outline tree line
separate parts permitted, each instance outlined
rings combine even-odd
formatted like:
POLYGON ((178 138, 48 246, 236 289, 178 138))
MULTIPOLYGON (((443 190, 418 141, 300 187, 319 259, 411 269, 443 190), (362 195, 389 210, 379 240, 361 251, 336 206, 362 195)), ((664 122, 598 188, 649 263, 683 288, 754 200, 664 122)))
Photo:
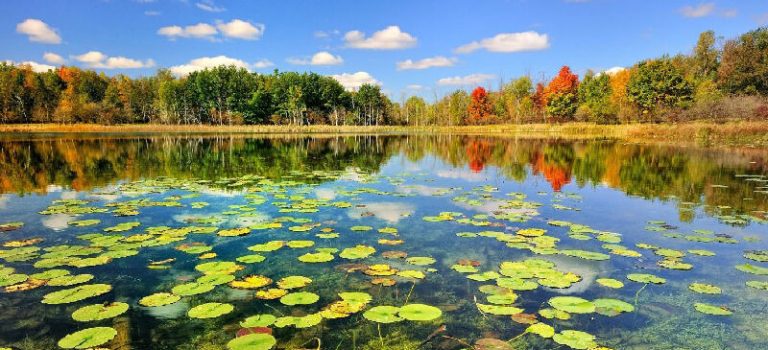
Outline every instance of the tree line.
POLYGON ((34 72, 30 66, 0 63, 0 123, 89 123, 112 124, 135 123, 187 124, 398 125, 464 125, 512 123, 588 121, 607 124, 641 122, 670 122, 699 119, 720 121, 733 119, 768 120, 768 27, 757 29, 721 43, 712 31, 702 32, 692 53, 644 60, 626 69, 597 73, 589 71, 581 78, 564 65, 554 78, 535 81, 528 75, 501 84, 497 91, 478 86, 470 93, 460 88, 430 102, 419 96, 412 96, 399 102, 393 101, 376 85, 365 84, 355 91, 347 91, 336 79, 314 73, 278 72, 259 74, 232 66, 220 66, 193 72, 183 77, 176 77, 163 68, 153 76, 133 78, 122 75, 110 76, 72 66, 64 66, 44 72, 34 72))

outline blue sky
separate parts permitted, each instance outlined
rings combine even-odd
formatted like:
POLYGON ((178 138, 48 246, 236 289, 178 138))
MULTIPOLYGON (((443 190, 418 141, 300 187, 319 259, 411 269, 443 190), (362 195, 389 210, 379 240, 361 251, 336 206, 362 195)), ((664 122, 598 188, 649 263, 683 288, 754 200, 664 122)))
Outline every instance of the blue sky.
POLYGON ((259 72, 269 72, 274 69, 315 72, 336 77, 350 89, 364 82, 377 83, 397 101, 404 95, 417 94, 430 98, 457 88, 469 88, 479 85, 494 87, 501 81, 529 73, 535 80, 554 75, 561 65, 568 65, 580 75, 588 69, 600 70, 631 65, 641 59, 691 51, 699 32, 711 29, 724 38, 730 38, 768 23, 768 0, 722 1, 654 0, 551 0, 465 1, 443 0, 327 1, 118 0, 28 0, 5 3, 0 14, 0 59, 18 63, 29 62, 43 70, 48 65, 70 64, 103 71, 109 75, 121 73, 132 76, 151 75, 159 68, 170 68, 179 76, 195 69, 221 63, 231 63, 259 72))

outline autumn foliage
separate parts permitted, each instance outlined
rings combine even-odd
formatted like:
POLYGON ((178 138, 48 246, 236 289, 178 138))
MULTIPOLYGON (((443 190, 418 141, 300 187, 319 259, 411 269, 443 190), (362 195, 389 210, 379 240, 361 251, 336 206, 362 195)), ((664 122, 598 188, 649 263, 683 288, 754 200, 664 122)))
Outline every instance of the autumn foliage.
POLYGON ((553 95, 569 93, 576 94, 578 89, 579 80, 578 76, 572 73, 571 69, 567 66, 563 66, 558 73, 558 74, 547 86, 545 95, 548 100, 553 95))
POLYGON ((487 91, 482 87, 478 87, 473 90, 468 108, 468 117, 467 124, 481 124, 491 116, 492 112, 492 106, 489 99, 487 91))

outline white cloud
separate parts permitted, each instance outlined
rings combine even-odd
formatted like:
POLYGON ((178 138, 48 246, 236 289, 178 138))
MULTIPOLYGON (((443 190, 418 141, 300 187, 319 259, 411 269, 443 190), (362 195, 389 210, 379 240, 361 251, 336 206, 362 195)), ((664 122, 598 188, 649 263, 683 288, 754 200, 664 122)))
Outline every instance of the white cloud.
POLYGON ((16 32, 27 35, 30 41, 51 44, 60 44, 62 40, 56 31, 44 22, 38 19, 27 19, 16 25, 16 32))
POLYGON ((426 69, 434 67, 448 67, 453 66, 457 59, 454 58, 449 58, 442 56, 435 56, 437 57, 426 58, 416 61, 410 59, 403 61, 397 63, 397 70, 417 70, 426 69))
POLYGON ((417 39, 408 33, 404 32, 397 26, 390 26, 374 33, 370 37, 366 37, 365 33, 356 30, 347 32, 344 37, 345 42, 347 47, 362 49, 379 49, 383 50, 402 49, 412 47, 416 45, 417 39))
POLYGON ((51 64, 61 65, 65 63, 66 61, 63 57, 57 54, 49 52, 45 52, 43 56, 43 59, 47 62, 51 64))
POLYGON ((249 69, 251 67, 245 61, 238 59, 232 58, 222 55, 218 56, 212 57, 203 57, 191 60, 189 63, 170 67, 169 70, 174 74, 178 76, 185 76, 192 72, 202 70, 208 68, 212 68, 223 65, 232 65, 241 68, 249 69))
POLYGON ((253 67, 257 69, 261 69, 268 68, 274 66, 274 63, 267 59, 263 59, 256 61, 253 65, 253 67))
POLYGON ((420 90, 424 89, 424 86, 417 84, 410 84, 406 86, 407 89, 412 90, 420 90))
POLYGON ((254 24, 250 22, 238 19, 235 19, 229 22, 216 24, 217 26, 224 36, 234 38, 248 40, 258 40, 263 34, 266 27, 262 24, 254 24))
POLYGON ((216 13, 225 11, 226 9, 222 7, 216 6, 216 5, 213 1, 209 0, 204 0, 200 2, 198 2, 194 5, 200 9, 208 12, 212 12, 216 13))
POLYGON ((724 17, 728 18, 732 18, 737 17, 739 13, 737 9, 726 9, 728 10, 723 10, 721 14, 724 17))
POLYGON ((450 85, 456 85, 460 86, 465 85, 478 85, 484 82, 495 78, 495 75, 485 74, 470 74, 472 75, 450 77, 439 79, 436 84, 443 86, 450 85))
POLYGON ((617 66, 605 70, 601 73, 604 73, 610 76, 611 75, 613 75, 623 71, 627 69, 624 67, 617 66))
POLYGON ((694 6, 687 6, 683 7, 680 11, 683 16, 691 18, 698 18, 707 16, 711 14, 715 9, 715 5, 712 1, 708 3, 704 3, 694 6))
POLYGON ((310 63, 313 65, 338 65, 343 63, 343 60, 341 56, 335 56, 330 53, 326 51, 322 51, 315 54, 312 58, 310 63))
POLYGON ((49 65, 36 62, 32 61, 25 61, 17 63, 9 60, 4 61, 0 61, 0 62, 4 62, 7 64, 18 66, 28 66, 35 72, 41 73, 42 72, 46 72, 49 70, 54 70, 56 67, 49 65))
POLYGON ((119 56, 110 57, 98 51, 89 51, 89 52, 76 56, 73 58, 91 68, 112 69, 133 69, 154 67, 155 63, 153 60, 149 59, 145 61, 119 56))
POLYGON ((470 53, 477 50, 482 49, 492 52, 499 52, 506 53, 543 50, 549 47, 548 35, 539 33, 534 31, 526 31, 528 32, 508 33, 501 33, 491 38, 486 38, 479 41, 475 41, 459 47, 454 51, 457 53, 470 53))
POLYGON ((157 33, 167 37, 172 40, 178 37, 189 38, 199 38, 211 40, 218 32, 214 26, 206 23, 198 23, 198 24, 182 27, 174 25, 175 26, 168 26, 160 28, 157 33))
POLYGON ((343 86, 348 90, 355 90, 365 84, 381 85, 381 83, 368 73, 362 71, 354 73, 346 73, 335 75, 330 76, 335 79, 343 86))

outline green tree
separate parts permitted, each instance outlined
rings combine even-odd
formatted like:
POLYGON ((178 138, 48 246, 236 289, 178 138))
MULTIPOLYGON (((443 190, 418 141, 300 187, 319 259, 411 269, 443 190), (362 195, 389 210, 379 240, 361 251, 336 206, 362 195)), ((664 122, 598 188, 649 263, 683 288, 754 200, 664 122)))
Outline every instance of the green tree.
POLYGON ((579 107, 592 121, 604 124, 616 122, 616 110, 611 101, 612 90, 610 84, 610 77, 605 73, 597 75, 590 71, 585 76, 578 89, 578 94, 581 106, 579 107))
POLYGON ((645 113, 651 113, 661 107, 672 108, 684 108, 690 105, 693 95, 693 85, 683 77, 683 73, 666 58, 644 61, 637 65, 627 84, 627 98, 639 107, 645 113))
POLYGON ((725 91, 731 93, 759 94, 768 95, 768 27, 763 27, 744 34, 737 39, 727 41, 724 46, 721 64, 718 71, 718 84, 725 91))

